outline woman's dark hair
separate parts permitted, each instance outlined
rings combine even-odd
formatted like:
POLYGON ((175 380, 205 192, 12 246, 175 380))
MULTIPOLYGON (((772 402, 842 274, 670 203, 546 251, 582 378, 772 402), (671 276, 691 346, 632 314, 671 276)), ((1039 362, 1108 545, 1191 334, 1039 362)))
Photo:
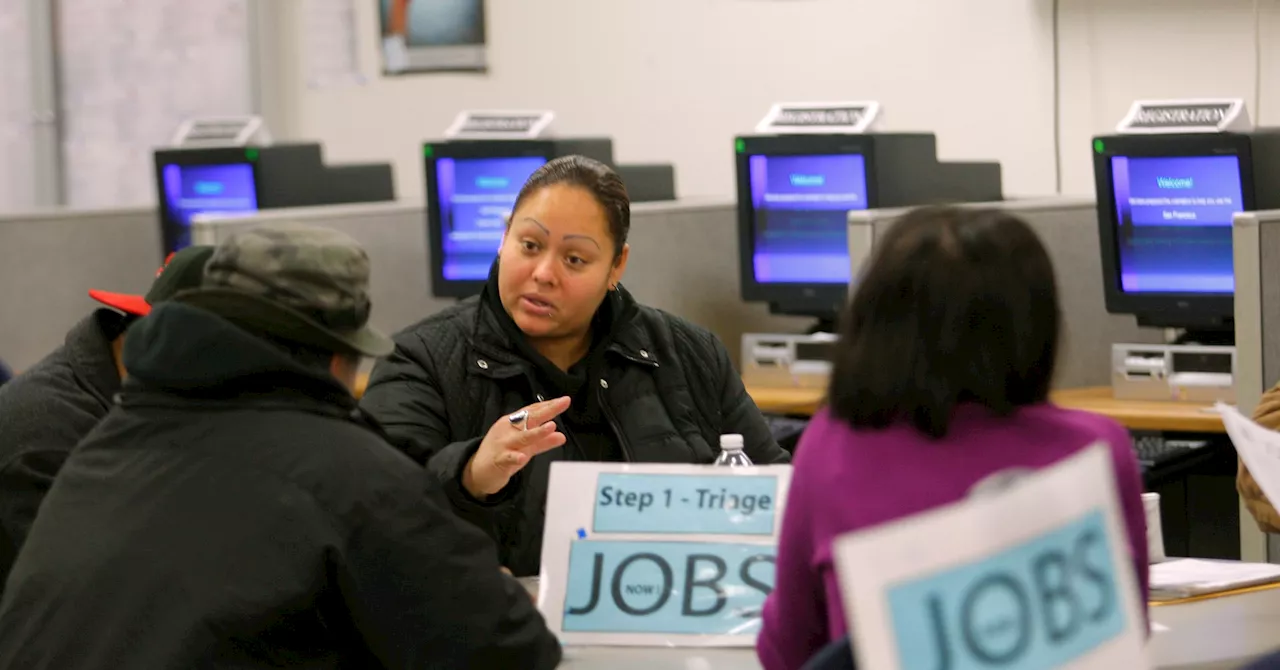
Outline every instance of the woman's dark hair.
POLYGON ((1060 312, 1052 263, 1038 237, 1024 221, 1002 211, 930 206, 909 212, 891 226, 860 279, 843 315, 829 393, 831 413, 856 428, 880 429, 904 421, 935 439, 947 433, 954 409, 961 403, 976 403, 1004 416, 1018 407, 1046 401, 1054 370, 1059 336, 1060 312))
POLYGON ((532 174, 521 189, 512 208, 513 213, 526 198, 549 186, 564 184, 580 187, 589 192, 605 211, 609 226, 609 231, 615 245, 614 258, 620 257, 629 233, 630 223, 630 201, 624 182, 614 170, 599 161, 579 155, 570 155, 554 159, 543 165, 532 174))

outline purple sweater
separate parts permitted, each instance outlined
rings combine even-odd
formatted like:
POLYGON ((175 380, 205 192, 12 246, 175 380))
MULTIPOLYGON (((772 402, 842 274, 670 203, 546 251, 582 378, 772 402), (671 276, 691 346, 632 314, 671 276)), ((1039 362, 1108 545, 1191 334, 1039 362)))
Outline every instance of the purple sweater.
POLYGON ((767 670, 792 670, 799 667, 827 643, 848 633, 832 559, 832 541, 839 535, 919 513, 966 497, 971 486, 994 472, 1010 467, 1046 467, 1102 438, 1110 444, 1121 505, 1143 603, 1147 602, 1148 562, 1141 478, 1128 431, 1108 418, 1049 405, 1022 408, 1012 416, 1000 418, 977 406, 959 407, 946 438, 935 442, 906 424, 879 431, 858 431, 824 411, 816 415, 799 442, 778 548, 775 589, 767 600, 756 651, 767 670))

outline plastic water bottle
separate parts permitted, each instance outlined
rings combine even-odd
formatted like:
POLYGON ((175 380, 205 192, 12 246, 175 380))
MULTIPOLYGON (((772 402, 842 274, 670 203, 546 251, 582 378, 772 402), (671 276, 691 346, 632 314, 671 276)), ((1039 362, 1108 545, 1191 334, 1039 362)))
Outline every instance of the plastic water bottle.
POLYGON ((725 434, 720 436, 720 444, 721 452, 713 465, 734 467, 753 466, 752 462, 744 452, 744 440, 741 434, 725 434))

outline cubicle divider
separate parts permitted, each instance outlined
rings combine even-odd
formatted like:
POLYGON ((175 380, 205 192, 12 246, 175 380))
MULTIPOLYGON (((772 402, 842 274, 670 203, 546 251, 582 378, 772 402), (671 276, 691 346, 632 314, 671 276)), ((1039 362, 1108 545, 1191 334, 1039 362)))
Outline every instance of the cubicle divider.
MULTIPOLYGON (((769 316, 765 305, 747 304, 740 299, 735 208, 732 201, 679 201, 668 203, 646 203, 633 206, 630 239, 631 255, 623 283, 642 303, 679 315, 718 334, 737 363, 743 332, 800 332, 807 324, 803 319, 769 316)), ((453 300, 432 297, 427 236, 422 202, 398 202, 381 204, 342 205, 265 211, 249 216, 196 216, 193 225, 193 241, 215 244, 234 230, 289 222, 326 227, 345 232, 366 247, 371 259, 372 323, 392 333, 453 304, 453 300)))
MULTIPOLYGON (((1042 239, 1054 266, 1062 312, 1062 336, 1054 386, 1059 389, 1109 385, 1111 381, 1111 344, 1120 342, 1157 343, 1162 341, 1163 332, 1157 329, 1139 328, 1132 316, 1118 316, 1107 313, 1102 282, 1101 255, 1094 199, 1064 197, 992 203, 977 203, 963 206, 1002 209, 1026 221, 1042 239)), ((852 211, 849 216, 851 256, 865 255, 876 239, 906 210, 902 209, 852 211)))
POLYGON ((163 259, 155 208, 74 211, 60 210, 0 215, 0 358, 16 370, 26 369, 64 342, 66 331, 98 305, 86 295, 89 288, 120 292, 144 292, 150 285, 163 259))
MULTIPOLYGON (((1247 415, 1251 415, 1264 392, 1280 380, 1280 210, 1236 213, 1233 228, 1233 243, 1235 286, 1236 365, 1234 387, 1238 408, 1247 415)), ((1241 506, 1242 559, 1247 560, 1266 560, 1280 563, 1280 537, 1262 535, 1249 513, 1241 506)))

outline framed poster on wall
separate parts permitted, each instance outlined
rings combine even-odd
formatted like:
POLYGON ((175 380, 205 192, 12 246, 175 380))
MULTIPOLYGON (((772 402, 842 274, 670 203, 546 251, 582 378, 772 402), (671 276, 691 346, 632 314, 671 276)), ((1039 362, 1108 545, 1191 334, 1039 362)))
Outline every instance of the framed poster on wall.
POLYGON ((485 12, 484 0, 377 0, 379 4, 382 72, 391 75, 428 72, 471 71, 484 72, 487 66, 485 12))

